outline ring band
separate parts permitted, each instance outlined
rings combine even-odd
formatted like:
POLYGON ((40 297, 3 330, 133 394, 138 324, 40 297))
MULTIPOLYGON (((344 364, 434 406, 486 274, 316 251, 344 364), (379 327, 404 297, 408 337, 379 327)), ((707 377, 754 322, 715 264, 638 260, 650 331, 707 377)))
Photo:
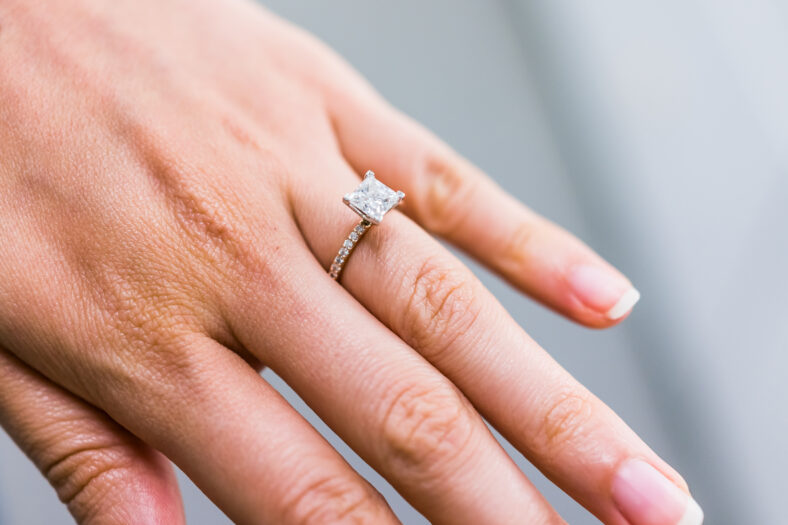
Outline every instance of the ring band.
POLYGON ((331 278, 338 281, 345 264, 353 250, 362 237, 372 226, 380 223, 387 212, 399 205, 406 195, 402 192, 393 190, 376 179, 373 171, 367 171, 363 180, 355 191, 344 196, 343 202, 361 217, 361 221, 350 233, 343 243, 329 270, 329 274, 331 278))

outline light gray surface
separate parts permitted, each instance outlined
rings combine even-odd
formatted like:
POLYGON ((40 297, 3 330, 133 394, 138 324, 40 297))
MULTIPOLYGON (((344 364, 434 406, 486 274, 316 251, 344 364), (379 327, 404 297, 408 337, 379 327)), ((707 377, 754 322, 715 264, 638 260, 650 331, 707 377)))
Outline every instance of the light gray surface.
MULTIPOLYGON (((275 11, 317 33, 355 65, 395 104, 429 126, 529 205, 583 237, 631 277, 644 297, 625 325, 602 333, 579 328, 538 307, 477 267, 480 275, 518 321, 570 371, 611 406, 662 455, 684 474, 712 524, 781 523, 788 458, 783 449, 788 424, 782 405, 788 396, 785 378, 788 344, 788 232, 788 8, 781 1, 669 0, 654 2, 555 0, 323 1, 266 1, 275 11)), ((0 442, 0 523, 34 525, 70 522, 51 491, 3 435, 0 442)), ((514 454, 518 461, 570 523, 594 523, 593 519, 514 454)), ((183 484, 189 522, 196 525, 227 522, 188 482, 183 484)), ((352 454, 349 460, 381 489, 406 523, 424 522, 376 475, 352 454)), ((267 375, 299 408, 303 405, 275 376, 267 375)), ((319 430, 325 427, 306 411, 319 430)), ((345 454, 348 448, 329 435, 345 454)))

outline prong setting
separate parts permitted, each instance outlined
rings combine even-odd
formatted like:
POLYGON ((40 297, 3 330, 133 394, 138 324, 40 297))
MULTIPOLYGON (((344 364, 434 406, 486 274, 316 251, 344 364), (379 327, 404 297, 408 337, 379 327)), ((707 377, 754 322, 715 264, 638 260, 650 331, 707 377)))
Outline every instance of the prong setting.
POLYGON ((361 222, 351 231, 338 252, 329 269, 329 274, 333 280, 338 280, 346 262, 356 245, 367 230, 373 225, 379 224, 386 213, 401 203, 406 195, 401 191, 395 191, 376 179, 375 174, 371 170, 366 172, 364 178, 356 190, 343 196, 343 202, 361 217, 361 222))
POLYGON ((372 171, 367 171, 363 180, 354 192, 345 195, 343 201, 347 205, 364 219, 374 224, 379 224, 385 214, 399 204, 405 196, 404 192, 394 190, 377 180, 372 171))

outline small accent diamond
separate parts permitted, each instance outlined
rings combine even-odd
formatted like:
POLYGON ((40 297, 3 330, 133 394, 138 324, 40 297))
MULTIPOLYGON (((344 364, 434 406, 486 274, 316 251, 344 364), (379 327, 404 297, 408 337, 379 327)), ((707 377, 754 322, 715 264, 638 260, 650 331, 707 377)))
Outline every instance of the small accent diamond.
POLYGON ((350 239, 355 242, 356 241, 359 239, 359 235, 356 231, 352 231, 350 235, 350 239))

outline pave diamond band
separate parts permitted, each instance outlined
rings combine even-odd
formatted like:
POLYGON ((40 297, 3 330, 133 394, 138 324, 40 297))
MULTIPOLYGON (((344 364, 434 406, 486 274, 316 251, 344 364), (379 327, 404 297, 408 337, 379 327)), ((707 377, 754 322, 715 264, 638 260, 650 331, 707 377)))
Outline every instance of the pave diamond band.
POLYGON ((332 279, 338 280, 346 262, 356 245, 370 227, 380 223, 386 213, 398 205, 405 196, 403 192, 393 190, 376 179, 373 171, 367 171, 364 179, 354 192, 345 195, 342 201, 361 217, 361 221, 350 233, 344 241, 329 269, 329 274, 332 279))
POLYGON ((373 224, 363 218, 360 223, 352 230, 344 242, 342 247, 333 261, 329 271, 330 278, 338 280, 347 259, 355 246, 364 234, 373 224))

